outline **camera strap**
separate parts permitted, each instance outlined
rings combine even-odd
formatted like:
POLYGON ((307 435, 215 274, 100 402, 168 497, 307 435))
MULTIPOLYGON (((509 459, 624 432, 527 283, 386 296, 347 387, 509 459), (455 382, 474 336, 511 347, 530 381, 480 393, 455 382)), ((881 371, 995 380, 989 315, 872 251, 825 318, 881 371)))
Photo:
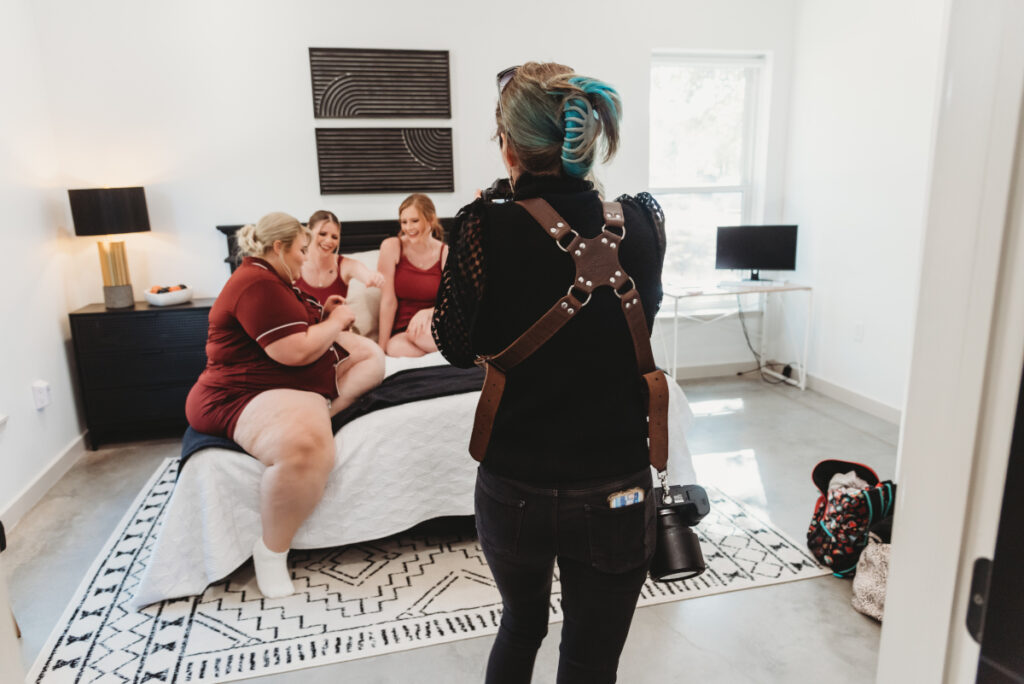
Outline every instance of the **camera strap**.
POLYGON ((469 451, 475 460, 482 461, 485 455, 493 424, 505 385, 507 373, 537 350, 589 303, 594 289, 609 286, 619 299, 633 341, 639 372, 645 382, 648 417, 648 442, 650 463, 659 472, 665 472, 668 455, 668 387, 664 372, 656 368, 642 303, 634 281, 620 265, 619 248, 626 234, 621 203, 603 202, 604 227, 595 238, 583 238, 541 197, 516 202, 530 213, 559 248, 568 253, 574 262, 576 273, 566 293, 535 323, 502 351, 491 356, 479 356, 476 363, 485 367, 485 379, 476 412, 469 451))

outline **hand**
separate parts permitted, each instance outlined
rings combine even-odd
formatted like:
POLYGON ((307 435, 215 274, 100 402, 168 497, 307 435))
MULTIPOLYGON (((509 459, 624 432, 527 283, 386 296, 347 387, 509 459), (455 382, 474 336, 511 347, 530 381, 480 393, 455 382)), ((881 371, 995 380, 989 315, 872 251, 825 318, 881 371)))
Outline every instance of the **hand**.
POLYGON ((335 294, 328 297, 323 306, 323 317, 327 318, 330 314, 337 306, 346 304, 346 300, 340 295, 335 294))
POLYGON ((482 197, 482 190, 478 188, 475 191, 475 193, 474 198, 477 199, 482 197))
MULTIPOLYGON (((334 302, 327 316, 328 320, 336 321, 340 324, 342 330, 346 330, 351 326, 355 319, 355 315, 340 296, 336 295, 332 295, 328 300, 329 304, 333 298, 337 297, 341 302, 334 302)), ((328 307, 325 304, 325 312, 328 307)))
POLYGON ((424 333, 429 334, 434 308, 423 309, 415 313, 410 321, 407 330, 408 334, 412 337, 416 337, 424 333))
POLYGON ((384 275, 378 271, 374 271, 371 275, 369 280, 366 285, 370 287, 375 287, 379 288, 383 286, 385 279, 384 275))

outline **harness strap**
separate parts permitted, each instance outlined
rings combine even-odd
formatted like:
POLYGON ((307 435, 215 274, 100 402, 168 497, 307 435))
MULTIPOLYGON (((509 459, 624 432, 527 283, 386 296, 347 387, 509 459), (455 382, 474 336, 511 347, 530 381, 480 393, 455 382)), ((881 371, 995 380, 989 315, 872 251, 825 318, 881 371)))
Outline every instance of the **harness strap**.
POLYGON ((618 297, 633 341, 638 367, 647 391, 649 456, 651 464, 660 472, 667 466, 667 422, 668 390, 664 373, 655 367, 642 304, 634 282, 622 269, 618 256, 618 248, 626 234, 621 204, 614 202, 603 202, 604 228, 596 238, 583 238, 542 198, 534 198, 517 202, 526 209, 563 251, 570 254, 576 267, 576 275, 565 296, 559 299, 541 318, 501 352, 489 357, 480 357, 476 363, 486 366, 485 380, 476 412, 469 450, 474 460, 483 461, 506 380, 506 373, 527 358, 544 344, 588 303, 595 288, 610 286, 618 297))

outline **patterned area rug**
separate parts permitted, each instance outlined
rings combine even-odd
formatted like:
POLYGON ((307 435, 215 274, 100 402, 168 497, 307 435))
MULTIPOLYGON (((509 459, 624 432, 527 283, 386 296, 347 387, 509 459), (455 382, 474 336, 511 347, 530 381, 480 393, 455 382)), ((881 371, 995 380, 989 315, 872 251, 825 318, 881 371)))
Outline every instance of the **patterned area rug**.
MULTIPOLYGON (((163 602, 136 612, 126 607, 148 558, 176 479, 176 459, 167 459, 144 488, 95 561, 33 667, 28 682, 210 682, 235 680, 496 633, 500 612, 500 598, 472 532, 407 533, 386 539, 339 548, 291 552, 291 568, 300 592, 284 599, 266 600, 258 593, 250 563, 198 596, 163 602)), ((668 584, 647 582, 639 600, 643 606, 829 574, 802 547, 753 515, 729 497, 709 487, 711 514, 697 527, 709 570, 697 578, 668 584)), ((551 621, 560 621, 560 590, 556 574, 551 607, 551 621)))

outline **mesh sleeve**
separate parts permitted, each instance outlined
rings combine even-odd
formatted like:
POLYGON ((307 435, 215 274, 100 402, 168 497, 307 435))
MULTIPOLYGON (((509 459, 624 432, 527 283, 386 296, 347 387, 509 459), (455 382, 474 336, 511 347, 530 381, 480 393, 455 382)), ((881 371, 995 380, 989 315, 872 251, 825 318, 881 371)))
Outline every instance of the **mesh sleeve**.
POLYGON ((634 196, 622 195, 616 199, 617 202, 630 204, 643 210, 650 218, 654 226, 657 241, 659 262, 663 262, 666 250, 665 216, 659 203, 650 193, 642 192, 634 196))
POLYGON ((649 330, 653 330, 654 319, 662 304, 663 292, 661 281, 663 265, 666 251, 665 217, 662 209, 656 199, 650 193, 642 192, 635 196, 625 195, 619 196, 616 201, 634 208, 649 219, 655 237, 657 254, 654 274, 656 278, 653 295, 650 299, 651 306, 647 306, 648 298, 644 299, 648 325, 649 330))
POLYGON ((471 343, 471 337, 484 291, 484 274, 485 270, 481 220, 485 201, 479 199, 465 207, 457 214, 453 234, 452 246, 444 269, 431 326, 432 334, 439 351, 455 367, 468 367, 473 366, 476 356, 471 343))

